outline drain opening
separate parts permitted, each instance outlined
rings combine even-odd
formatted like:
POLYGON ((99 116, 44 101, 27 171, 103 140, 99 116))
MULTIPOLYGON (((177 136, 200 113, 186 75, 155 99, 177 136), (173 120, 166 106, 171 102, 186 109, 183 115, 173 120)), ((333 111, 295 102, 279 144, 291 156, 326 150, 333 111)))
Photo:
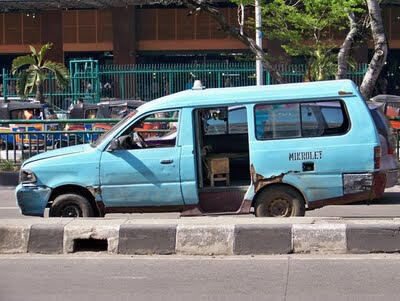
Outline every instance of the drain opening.
POLYGON ((107 251, 108 247, 108 244, 107 239, 75 239, 74 242, 74 252, 98 252, 107 251))

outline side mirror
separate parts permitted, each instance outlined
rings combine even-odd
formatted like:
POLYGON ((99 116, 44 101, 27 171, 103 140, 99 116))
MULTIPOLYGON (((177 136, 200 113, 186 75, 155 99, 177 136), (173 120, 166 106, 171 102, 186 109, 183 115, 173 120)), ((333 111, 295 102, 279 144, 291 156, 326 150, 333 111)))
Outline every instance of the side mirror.
POLYGON ((112 151, 116 150, 121 149, 120 140, 117 138, 116 138, 112 140, 108 148, 108 151, 112 151))

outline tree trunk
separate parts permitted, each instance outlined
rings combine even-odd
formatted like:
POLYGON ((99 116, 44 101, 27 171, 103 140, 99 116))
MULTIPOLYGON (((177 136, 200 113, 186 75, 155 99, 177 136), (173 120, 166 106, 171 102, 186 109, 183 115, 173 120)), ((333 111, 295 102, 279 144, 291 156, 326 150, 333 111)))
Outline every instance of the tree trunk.
POLYGON ((376 0, 366 0, 368 8, 370 19, 371 30, 373 38, 374 44, 374 54, 371 60, 366 73, 361 84, 360 91, 366 100, 369 100, 375 87, 376 82, 383 67, 386 61, 388 49, 387 43, 382 20, 381 11, 379 4, 376 0))
POLYGON ((254 39, 250 38, 245 32, 241 33, 239 29, 229 24, 223 14, 216 8, 211 7, 208 3, 202 0, 182 0, 182 4, 186 5, 186 6, 194 11, 199 10, 199 9, 214 18, 221 28, 223 30, 232 36, 236 38, 246 45, 256 56, 262 60, 263 67, 270 72, 271 76, 279 83, 286 83, 282 76, 278 70, 270 61, 268 55, 264 51, 264 50, 257 45, 254 39))
POLYGON ((343 43, 340 48, 340 50, 338 54, 338 68, 336 76, 336 79, 342 79, 346 78, 347 74, 348 66, 348 61, 350 56, 350 52, 356 35, 357 35, 359 29, 357 25, 355 14, 351 11, 348 15, 348 16, 350 23, 350 29, 346 36, 346 37, 343 43))
POLYGON ((42 83, 37 83, 36 86, 36 101, 41 102, 39 103, 44 103, 43 91, 43 87, 42 83))

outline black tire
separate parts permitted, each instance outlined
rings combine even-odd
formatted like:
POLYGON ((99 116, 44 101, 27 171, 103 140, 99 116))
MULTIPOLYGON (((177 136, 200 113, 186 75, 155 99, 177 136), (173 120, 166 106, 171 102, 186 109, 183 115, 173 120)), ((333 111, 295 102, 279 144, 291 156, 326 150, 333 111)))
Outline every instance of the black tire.
POLYGON ((84 197, 78 194, 69 193, 67 194, 63 194, 56 197, 53 202, 50 209, 49 214, 50 217, 94 217, 94 210, 89 201, 84 197))
POLYGON ((264 189, 256 198, 255 207, 255 215, 258 217, 282 217, 305 216, 305 203, 303 197, 297 191, 290 187, 286 186, 277 186, 264 189))

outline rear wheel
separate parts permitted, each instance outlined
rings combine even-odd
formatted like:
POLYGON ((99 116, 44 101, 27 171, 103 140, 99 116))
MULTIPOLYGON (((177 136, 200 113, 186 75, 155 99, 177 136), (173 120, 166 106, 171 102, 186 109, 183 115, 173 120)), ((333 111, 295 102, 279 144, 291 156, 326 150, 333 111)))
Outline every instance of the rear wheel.
POLYGON ((56 197, 53 202, 50 209, 49 214, 50 217, 94 217, 94 211, 89 201, 84 197, 78 194, 69 193, 67 194, 63 194, 56 197))
POLYGON ((303 198, 297 191, 292 188, 285 186, 278 186, 276 187, 271 187, 264 190, 257 196, 255 206, 255 215, 258 217, 282 217, 301 216, 305 216, 305 203, 303 198))

